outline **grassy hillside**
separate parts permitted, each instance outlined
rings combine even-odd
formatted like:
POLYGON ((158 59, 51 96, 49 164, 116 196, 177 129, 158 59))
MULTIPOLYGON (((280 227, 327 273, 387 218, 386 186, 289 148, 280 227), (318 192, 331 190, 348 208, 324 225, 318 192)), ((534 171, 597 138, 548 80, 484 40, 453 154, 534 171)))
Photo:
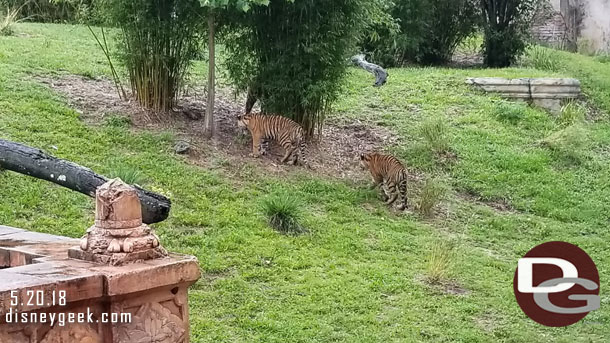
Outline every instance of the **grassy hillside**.
MULTIPOLYGON (((433 68, 392 69, 387 86, 373 89, 370 75, 356 68, 350 71, 344 93, 329 116, 334 123, 359 120, 371 126, 382 126, 399 136, 399 143, 386 147, 404 160, 419 179, 436 179, 449 190, 435 218, 426 219, 411 211, 401 215, 385 207, 367 187, 367 177, 352 179, 326 178, 295 167, 282 174, 268 173, 250 158, 227 162, 222 156, 208 155, 206 169, 173 152, 176 133, 138 130, 109 119, 99 126, 88 126, 64 98, 40 83, 36 78, 78 74, 93 78, 109 76, 105 58, 83 26, 24 24, 16 26, 17 36, 0 37, 0 137, 32 145, 110 176, 121 174, 121 170, 137 170, 144 186, 168 195, 174 201, 170 219, 155 226, 168 250, 198 256, 204 277, 190 291, 192 342, 602 342, 610 340, 610 297, 606 294, 610 281, 610 126, 606 113, 610 112, 610 65, 589 57, 557 52, 562 65, 553 72, 533 69, 469 70, 433 68), (568 328, 547 328, 534 323, 521 312, 513 296, 512 280, 517 260, 536 244, 561 239, 578 245, 590 254, 600 270, 602 308, 568 328), (467 76, 531 77, 548 75, 580 77, 591 104, 585 121, 578 120, 581 107, 556 119, 541 110, 480 93, 463 84, 467 76), (303 223, 311 233, 296 237, 281 235, 267 226, 260 204, 269 195, 291 193, 303 206, 303 223), (433 262, 448 257, 447 276, 436 286, 425 281, 433 262), (435 153, 432 144, 448 145, 447 152, 435 153), (446 133, 437 139, 425 139, 429 131, 446 133)), ((0 224, 80 238, 92 221, 93 202, 85 196, 24 176, 0 170, 0 224)), ((422 182, 414 182, 409 192, 413 203, 418 202, 422 182)), ((198 62, 193 82, 199 80, 203 66, 198 62)))

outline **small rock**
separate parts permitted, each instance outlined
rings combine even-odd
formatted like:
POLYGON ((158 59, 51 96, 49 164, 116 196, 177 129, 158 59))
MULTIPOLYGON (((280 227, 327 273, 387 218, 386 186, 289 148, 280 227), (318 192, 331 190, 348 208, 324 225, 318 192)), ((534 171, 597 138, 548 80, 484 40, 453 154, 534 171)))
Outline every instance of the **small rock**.
POLYGON ((180 141, 175 144, 174 149, 177 154, 185 154, 189 152, 190 150, 190 145, 188 142, 182 141, 180 141))

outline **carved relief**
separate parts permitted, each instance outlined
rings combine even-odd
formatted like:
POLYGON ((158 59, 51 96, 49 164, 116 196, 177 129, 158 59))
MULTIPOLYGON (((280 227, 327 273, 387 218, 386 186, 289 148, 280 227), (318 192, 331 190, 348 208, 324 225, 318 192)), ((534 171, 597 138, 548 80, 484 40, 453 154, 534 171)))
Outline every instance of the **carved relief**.
POLYGON ((17 332, 12 334, 7 331, 6 328, 0 328, 0 342, 5 343, 3 342, 18 343, 29 343, 29 340, 22 331, 17 332))
POLYGON ((95 224, 87 230, 86 235, 81 239, 79 251, 72 249, 68 252, 70 257, 115 265, 120 265, 130 262, 164 257, 168 254, 160 245, 158 237, 149 226, 142 222, 141 204, 135 189, 118 179, 108 181, 96 190, 96 207, 95 224))
POLYGON ((168 309, 157 303, 147 303, 142 305, 132 318, 132 322, 119 325, 116 330, 118 337, 114 339, 116 343, 180 343, 184 342, 186 335, 185 325, 179 317, 171 313, 168 309))
POLYGON ((103 343, 98 333, 89 326, 82 324, 68 324, 65 326, 56 326, 47 333, 40 343, 103 343))

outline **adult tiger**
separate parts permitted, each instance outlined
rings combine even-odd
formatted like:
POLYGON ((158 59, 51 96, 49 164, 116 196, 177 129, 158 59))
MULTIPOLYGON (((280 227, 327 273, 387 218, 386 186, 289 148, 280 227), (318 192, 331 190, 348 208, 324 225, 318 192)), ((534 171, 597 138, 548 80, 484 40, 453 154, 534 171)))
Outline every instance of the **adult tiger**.
POLYGON ((245 114, 237 117, 239 127, 248 129, 252 136, 252 152, 251 156, 256 157, 265 154, 267 149, 269 140, 274 140, 280 144, 285 150, 285 154, 281 161, 283 164, 292 156, 290 163, 296 165, 299 161, 299 154, 303 165, 308 165, 305 154, 306 144, 304 130, 299 124, 288 118, 276 115, 245 114))
POLYGON ((403 210, 408 206, 407 201, 407 172, 403 164, 396 157, 375 152, 360 155, 360 163, 363 168, 368 169, 372 177, 373 182, 372 189, 381 186, 386 204, 390 205, 394 203, 400 194, 401 203, 398 209, 403 210))

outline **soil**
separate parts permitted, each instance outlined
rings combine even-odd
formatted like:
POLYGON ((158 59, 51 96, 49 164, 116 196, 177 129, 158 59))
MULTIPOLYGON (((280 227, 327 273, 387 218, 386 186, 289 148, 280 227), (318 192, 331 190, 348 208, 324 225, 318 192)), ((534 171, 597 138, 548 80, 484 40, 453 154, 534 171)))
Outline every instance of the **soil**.
MULTIPOLYGON (((270 153, 262 158, 258 159, 247 156, 251 151, 251 140, 248 134, 237 127, 235 117, 243 112, 244 97, 235 96, 231 89, 218 87, 215 107, 216 137, 209 139, 203 138, 204 126, 203 118, 206 110, 206 93, 204 88, 190 88, 185 91, 172 112, 166 115, 160 115, 144 110, 134 100, 122 100, 112 81, 105 78, 94 79, 75 75, 68 75, 53 79, 40 76, 34 78, 64 96, 70 105, 78 111, 82 119, 89 125, 101 125, 108 116, 115 115, 128 116, 133 130, 171 131, 175 133, 178 141, 187 142, 191 147, 188 157, 192 163, 208 167, 220 158, 226 161, 228 166, 242 164, 245 159, 262 167, 274 174, 282 174, 299 167, 279 164, 284 150, 272 143, 270 153)), ((358 157, 360 153, 375 150, 381 150, 385 147, 399 143, 398 137, 386 128, 355 120, 350 122, 334 122, 331 118, 324 126, 321 136, 308 144, 307 157, 313 173, 347 179, 359 179, 368 178, 365 172, 358 167, 358 157)))

